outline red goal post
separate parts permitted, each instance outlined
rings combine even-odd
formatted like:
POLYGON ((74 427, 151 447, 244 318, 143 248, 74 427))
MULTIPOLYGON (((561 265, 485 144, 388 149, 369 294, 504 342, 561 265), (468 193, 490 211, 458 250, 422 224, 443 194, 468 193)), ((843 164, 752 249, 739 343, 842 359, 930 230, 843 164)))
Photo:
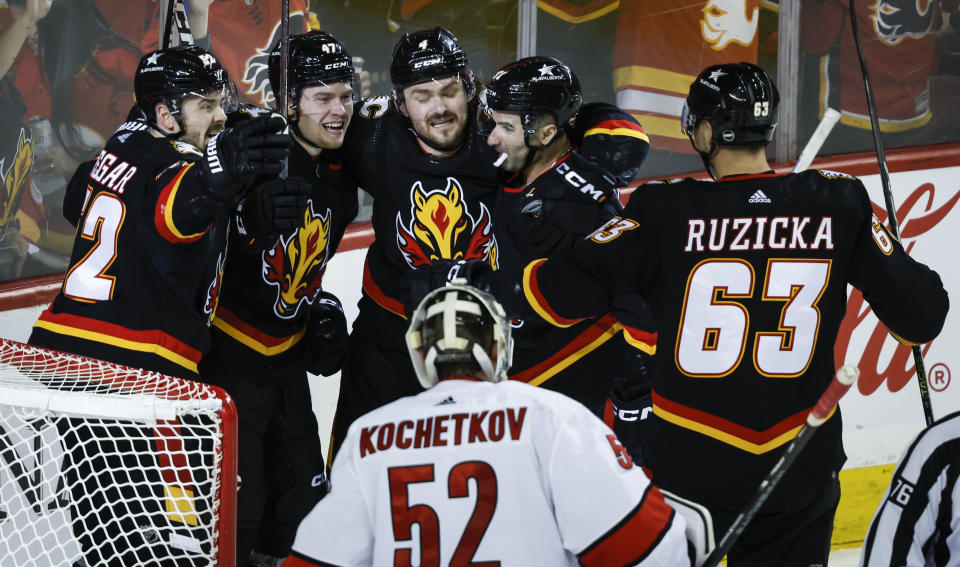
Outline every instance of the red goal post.
POLYGON ((0 338, 0 566, 126 564, 159 565, 235 565, 237 469, 237 413, 233 401, 223 390, 209 385, 6 340, 0 338))

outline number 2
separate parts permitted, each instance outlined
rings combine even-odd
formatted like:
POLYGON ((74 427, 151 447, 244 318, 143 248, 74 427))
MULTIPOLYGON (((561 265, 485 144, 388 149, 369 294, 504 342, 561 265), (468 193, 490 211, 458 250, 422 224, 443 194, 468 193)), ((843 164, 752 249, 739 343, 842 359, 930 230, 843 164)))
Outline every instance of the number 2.
POLYGON ((65 277, 63 287, 64 295, 76 300, 86 302, 111 300, 116 278, 105 274, 116 258, 117 246, 117 236, 125 218, 125 204, 111 193, 101 192, 94 197, 88 209, 78 236, 95 242, 87 254, 72 267, 65 277))
MULTIPOLYGON (((440 567, 440 531, 438 515, 432 507, 426 504, 409 505, 409 484, 434 482, 434 465, 418 465, 392 468, 388 470, 394 538, 398 543, 412 541, 412 524, 419 525, 420 555, 420 567, 440 567)), ((473 512, 450 560, 450 567, 499 567, 500 561, 473 562, 473 558, 492 518, 497 504, 497 481, 494 469, 488 463, 481 461, 466 461, 453 466, 448 477, 448 498, 464 498, 469 496, 469 479, 475 479, 476 501, 473 512)), ((401 548, 394 551, 394 567, 410 567, 412 563, 412 548, 401 548)))
MULTIPOLYGON (((740 259, 720 260, 705 260, 694 267, 689 276, 677 339, 675 355, 678 368, 687 376, 719 378, 730 374, 738 367, 746 351, 752 316, 739 300, 753 298, 755 274, 752 265, 740 259)), ((792 378, 805 373, 813 355, 820 323, 820 313, 817 305, 829 282, 831 260, 781 259, 768 259, 761 298, 763 302, 783 302, 777 329, 772 331, 759 331, 754 334, 752 359, 758 372, 767 377, 792 378)))

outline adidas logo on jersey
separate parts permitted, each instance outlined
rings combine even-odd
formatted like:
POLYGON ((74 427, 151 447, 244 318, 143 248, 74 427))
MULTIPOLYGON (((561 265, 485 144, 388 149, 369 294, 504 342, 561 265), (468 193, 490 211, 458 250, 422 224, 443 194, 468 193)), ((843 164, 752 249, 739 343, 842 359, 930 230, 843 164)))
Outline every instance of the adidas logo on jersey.
POLYGON ((442 405, 454 404, 457 402, 451 397, 453 396, 448 396, 448 397, 441 401, 436 404, 437 406, 442 405))
POLYGON ((748 200, 748 202, 753 204, 758 203, 772 203, 771 199, 765 195, 763 191, 758 189, 755 193, 752 194, 748 200))

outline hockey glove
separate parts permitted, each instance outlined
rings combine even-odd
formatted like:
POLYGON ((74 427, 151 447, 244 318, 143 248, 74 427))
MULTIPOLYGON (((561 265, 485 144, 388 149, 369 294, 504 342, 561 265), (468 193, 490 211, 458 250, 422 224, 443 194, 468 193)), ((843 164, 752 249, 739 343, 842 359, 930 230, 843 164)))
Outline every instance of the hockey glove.
POLYGON ((615 390, 610 392, 610 400, 614 414, 613 429, 615 433, 629 453, 636 465, 643 466, 643 446, 649 431, 649 417, 652 410, 652 399, 649 393, 633 399, 623 399, 615 390))
POLYGON ((411 300, 405 307, 406 314, 410 316, 422 300, 430 291, 446 285, 456 279, 465 279, 468 284, 484 291, 489 291, 484 280, 484 276, 492 271, 490 264, 485 260, 479 259, 461 260, 439 259, 428 265, 417 268, 412 274, 410 282, 410 292, 411 300))
POLYGON ((313 374, 329 376, 340 370, 347 355, 349 343, 349 334, 345 315, 339 299, 333 294, 321 291, 311 307, 307 331, 308 341, 308 371, 313 374))
POLYGON ((291 138, 286 134, 279 133, 285 126, 283 119, 276 117, 258 117, 246 121, 233 128, 225 129, 213 137, 207 144, 204 159, 200 159, 202 175, 205 181, 217 196, 224 200, 238 187, 235 180, 250 174, 278 175, 282 169, 282 160, 289 155, 291 138))
POLYGON ((300 226, 304 221, 304 214, 312 187, 300 178, 292 177, 285 179, 276 179, 263 184, 250 192, 240 205, 237 220, 238 233, 242 236, 257 236, 281 233, 300 226))

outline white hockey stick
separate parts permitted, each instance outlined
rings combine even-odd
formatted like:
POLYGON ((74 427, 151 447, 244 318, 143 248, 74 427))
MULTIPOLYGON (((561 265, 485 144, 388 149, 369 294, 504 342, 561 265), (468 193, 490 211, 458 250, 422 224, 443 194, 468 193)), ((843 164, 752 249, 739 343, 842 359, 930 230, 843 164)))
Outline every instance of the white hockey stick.
POLYGON ((844 365, 838 371, 828 387, 808 415, 805 423, 796 436, 786 448, 780 458, 760 484, 752 499, 729 527, 717 546, 703 562, 702 567, 716 567, 733 545, 792 464, 817 428, 829 417, 841 398, 856 381, 860 373, 854 365, 844 365))
POLYGON ((822 146, 841 116, 839 112, 832 108, 827 108, 822 119, 799 156, 791 173, 798 173, 807 169, 817 155, 822 146))

